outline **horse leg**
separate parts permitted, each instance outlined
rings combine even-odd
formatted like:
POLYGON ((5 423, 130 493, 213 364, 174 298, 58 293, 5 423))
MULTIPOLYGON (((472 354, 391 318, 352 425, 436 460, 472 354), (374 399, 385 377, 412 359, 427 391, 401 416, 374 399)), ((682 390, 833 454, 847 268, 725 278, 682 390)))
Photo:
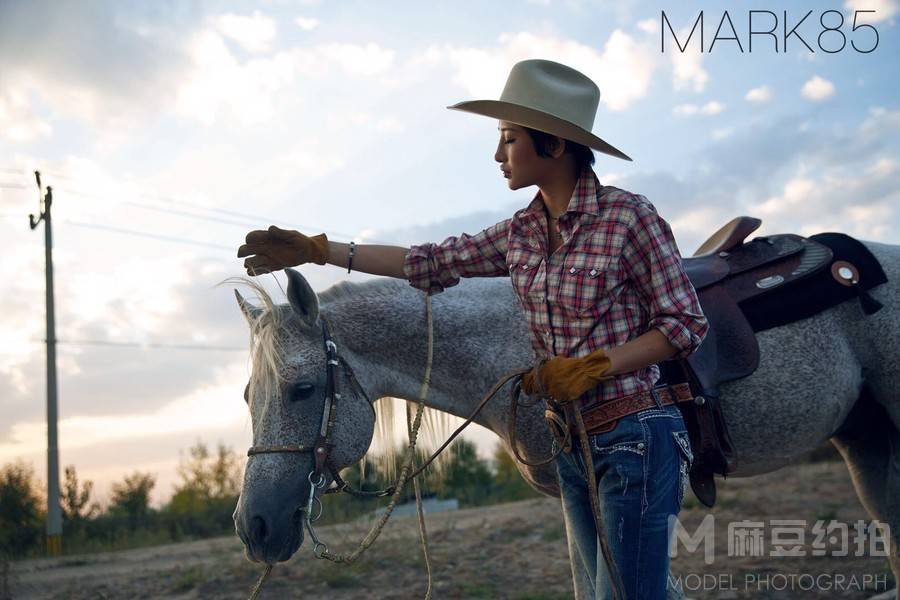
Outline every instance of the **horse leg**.
MULTIPOLYGON (((889 563, 896 582, 900 580, 900 556, 897 551, 900 546, 900 430, 883 407, 870 399, 865 390, 845 423, 830 440, 844 458, 861 503, 872 517, 888 525, 890 530, 889 549, 889 563)), ((900 600, 898 589, 874 596, 871 600, 900 600)))

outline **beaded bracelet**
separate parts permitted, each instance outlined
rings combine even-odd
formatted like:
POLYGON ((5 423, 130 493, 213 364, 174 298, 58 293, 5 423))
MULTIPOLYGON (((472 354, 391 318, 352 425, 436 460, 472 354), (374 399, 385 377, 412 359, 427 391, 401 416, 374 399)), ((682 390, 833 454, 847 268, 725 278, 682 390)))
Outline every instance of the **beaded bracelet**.
POLYGON ((348 274, 351 272, 352 262, 354 254, 355 244, 352 240, 349 245, 348 264, 348 268, 347 270, 348 274))

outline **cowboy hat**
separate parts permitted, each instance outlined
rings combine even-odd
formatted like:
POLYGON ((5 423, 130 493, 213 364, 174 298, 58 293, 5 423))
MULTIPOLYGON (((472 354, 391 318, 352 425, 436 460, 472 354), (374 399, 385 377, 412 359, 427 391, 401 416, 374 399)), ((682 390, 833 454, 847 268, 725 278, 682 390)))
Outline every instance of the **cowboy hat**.
POLYGON ((581 72, 560 63, 541 59, 531 59, 518 62, 512 68, 499 100, 476 100, 459 102, 446 108, 492 117, 508 121, 560 137, 615 157, 630 161, 630 157, 600 138, 591 133, 599 101, 600 91, 596 84, 581 72))

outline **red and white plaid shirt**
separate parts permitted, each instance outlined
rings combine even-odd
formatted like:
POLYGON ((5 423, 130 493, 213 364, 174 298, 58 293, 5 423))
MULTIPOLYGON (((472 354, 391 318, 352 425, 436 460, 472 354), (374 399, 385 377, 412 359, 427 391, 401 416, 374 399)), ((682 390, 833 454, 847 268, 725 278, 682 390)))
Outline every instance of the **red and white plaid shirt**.
MULTIPOLYGON (((460 277, 509 276, 524 312, 530 330, 532 346, 537 357, 563 356, 580 357, 599 349, 621 345, 654 327, 660 329, 677 351, 673 358, 684 358, 697 349, 709 327, 694 288, 682 267, 681 256, 669 226, 645 196, 602 185, 591 167, 583 168, 565 213, 557 221, 562 243, 555 252, 549 254, 548 223, 540 190, 529 205, 508 218, 474 235, 451 236, 439 244, 430 243, 412 246, 405 259, 403 269, 410 285, 434 295, 459 282, 460 277)), ((583 399, 587 404, 650 389, 659 378, 659 367, 655 364, 598 383, 583 399)))

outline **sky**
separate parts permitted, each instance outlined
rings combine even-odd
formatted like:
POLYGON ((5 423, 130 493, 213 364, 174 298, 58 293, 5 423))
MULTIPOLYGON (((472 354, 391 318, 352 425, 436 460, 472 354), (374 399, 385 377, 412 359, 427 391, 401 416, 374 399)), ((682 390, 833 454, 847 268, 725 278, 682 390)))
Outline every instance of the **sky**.
MULTIPOLYGON (((509 0, 494 2, 164 1, 142 3, 0 0, 0 237, 5 241, 0 266, 0 465, 22 458, 46 478, 43 225, 32 232, 26 218, 39 209, 34 170, 52 190, 60 420, 60 461, 94 482, 99 500, 108 498, 110 483, 137 469, 157 475, 156 504, 169 498, 181 455, 196 441, 227 444, 240 454, 250 443, 250 422, 241 394, 248 375, 247 329, 229 287, 214 284, 245 272, 234 253, 248 231, 273 224, 337 240, 410 246, 488 227, 527 205, 537 188, 510 191, 493 157, 498 137, 495 120, 445 109, 461 100, 498 98, 513 63, 538 57, 568 64, 594 79, 602 92, 593 132, 635 159, 630 163, 598 153, 594 169, 602 183, 645 195, 670 224, 682 255, 689 256, 714 230, 739 214, 764 219, 756 235, 840 231, 864 240, 900 243, 900 103, 898 99, 898 0, 851 0, 745 4, 683 1, 509 0), (703 51, 697 31, 683 52, 677 50, 703 11, 703 51), (756 31, 774 29, 779 36, 747 35, 751 7, 756 31)), ((317 291, 343 280, 364 281, 369 275, 309 264, 299 268, 317 291)), ((483 430, 467 433, 488 456, 496 438, 483 430)), ((262 283, 280 297, 271 275, 262 283)))

